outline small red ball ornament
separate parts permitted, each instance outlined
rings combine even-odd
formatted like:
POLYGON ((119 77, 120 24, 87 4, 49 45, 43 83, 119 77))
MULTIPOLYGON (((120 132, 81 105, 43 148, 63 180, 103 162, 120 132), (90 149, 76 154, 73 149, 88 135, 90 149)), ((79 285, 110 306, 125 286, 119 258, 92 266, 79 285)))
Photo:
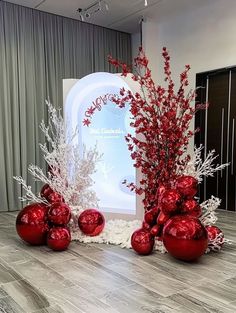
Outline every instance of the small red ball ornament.
POLYGON ((144 216, 144 221, 150 225, 152 226, 153 225, 156 223, 156 219, 158 214, 158 211, 156 209, 152 209, 148 211, 147 211, 144 216))
POLYGON ((219 251, 224 243, 224 236, 223 232, 216 226, 212 225, 210 226, 206 226, 206 228, 208 235, 208 248, 211 250, 215 251, 219 251))
POLYGON ((81 231, 85 234, 91 236, 95 236, 99 235, 102 231, 105 225, 105 219, 104 217, 98 210, 94 209, 88 209, 86 210, 80 214, 78 221, 78 224, 81 231))
POLYGON ((51 203, 60 202, 65 202, 64 198, 58 193, 56 192, 52 192, 48 197, 47 201, 51 203))
POLYGON ((179 205, 181 200, 181 196, 177 190, 173 189, 170 189, 163 192, 160 202, 160 206, 161 210, 164 214, 169 215, 177 212, 178 208, 178 204, 179 205))
POLYGON ((45 198, 47 201, 49 196, 52 192, 53 194, 53 191, 51 187, 50 188, 49 184, 45 184, 42 188, 40 192, 41 197, 45 198))
POLYGON ((182 216, 176 216, 171 218, 165 225, 163 231, 163 242, 165 247, 170 254, 176 258, 185 261, 191 261, 195 260, 205 253, 208 243, 207 232, 205 228, 197 218, 187 215, 182 216))
POLYGON ((142 228, 146 230, 150 231, 152 227, 150 226, 151 225, 146 222, 144 220, 142 223, 142 228))
POLYGON ((151 228, 150 232, 152 236, 153 235, 155 237, 161 234, 161 229, 163 228, 159 225, 155 225, 151 228))
POLYGON ((181 176, 176 179, 176 183, 175 186, 181 195, 188 199, 189 199, 193 198, 196 194, 197 193, 198 181, 194 177, 190 176, 181 176))
POLYGON ((47 244, 52 250, 57 251, 63 251, 67 249, 71 241, 71 235, 69 229, 66 227, 54 227, 50 229, 47 236, 47 244))
POLYGON ((189 200, 184 201, 181 206, 181 213, 190 215, 196 217, 200 217, 202 213, 202 210, 199 204, 196 200, 192 199, 187 199, 189 200))
POLYGON ((156 221, 158 225, 163 225, 169 220, 170 216, 165 214, 162 212, 160 212, 158 216, 156 221))
POLYGON ((47 213, 48 209, 46 205, 39 203, 34 203, 27 206, 22 209, 19 213, 16 220, 16 228, 17 232, 21 239, 32 245, 41 245, 46 244, 46 239, 47 233, 49 229, 47 222, 47 213))
POLYGON ((55 225, 65 225, 69 223, 71 216, 71 210, 65 203, 61 202, 56 202, 52 204, 51 204, 48 211, 48 220, 55 225))
POLYGON ((131 245, 132 247, 138 254, 143 255, 147 255, 151 253, 153 249, 154 243, 154 238, 149 231, 146 230, 141 228, 141 229, 136 230, 132 235, 131 240, 131 245))

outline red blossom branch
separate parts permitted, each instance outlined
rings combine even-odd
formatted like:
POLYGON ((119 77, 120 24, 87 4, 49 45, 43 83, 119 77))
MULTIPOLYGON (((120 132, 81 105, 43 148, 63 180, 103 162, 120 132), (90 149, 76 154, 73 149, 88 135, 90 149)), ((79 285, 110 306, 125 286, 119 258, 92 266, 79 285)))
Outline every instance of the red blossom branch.
MULTIPOLYGON (((173 81, 171 77, 170 58, 169 53, 164 46, 162 53, 164 60, 164 71, 167 88, 155 84, 151 76, 151 71, 148 65, 148 60, 141 47, 138 55, 134 60, 132 79, 140 84, 141 93, 133 94, 130 90, 120 89, 120 98, 113 98, 112 100, 118 107, 122 108, 128 105, 133 118, 130 125, 135 128, 136 135, 127 134, 125 137, 131 157, 134 161, 134 167, 138 168, 143 176, 137 187, 133 182, 127 184, 127 186, 138 194, 144 193, 144 198, 143 203, 146 210, 148 207, 157 205, 157 188, 162 184, 171 187, 172 183, 185 167, 191 157, 188 155, 183 156, 187 150, 190 138, 194 135, 194 132, 189 130, 190 123, 197 110, 205 108, 206 105, 198 104, 195 109, 190 105, 196 96, 196 92, 191 90, 186 94, 185 90, 188 85, 188 73, 191 67, 187 64, 184 70, 180 75, 180 87, 175 93, 173 81)), ((125 76, 131 72, 131 67, 109 56, 109 63, 116 67, 122 69, 122 75, 125 76)), ((87 126, 91 123, 92 117, 96 110, 101 110, 100 107, 91 106, 86 112, 86 117, 82 123, 87 126)))

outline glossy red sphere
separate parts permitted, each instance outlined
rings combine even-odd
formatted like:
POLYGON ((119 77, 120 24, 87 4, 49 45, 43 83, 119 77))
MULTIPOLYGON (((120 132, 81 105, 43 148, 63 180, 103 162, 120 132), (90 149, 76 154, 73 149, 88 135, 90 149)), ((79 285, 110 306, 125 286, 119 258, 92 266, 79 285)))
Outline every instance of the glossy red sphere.
POLYGON ((63 197, 58 193, 53 191, 48 197, 47 199, 49 203, 62 202, 64 202, 65 201, 63 197))
POLYGON ((69 229, 66 227, 54 227, 50 229, 47 236, 47 244, 52 250, 57 251, 63 251, 67 249, 71 241, 71 235, 69 229))
POLYGON ((206 226, 206 231, 207 229, 209 243, 213 243, 213 242, 219 246, 220 248, 223 245, 224 241, 224 235, 222 231, 216 226, 212 225, 210 226, 206 226))
POLYGON ((48 211, 48 220, 55 225, 65 225, 69 223, 71 216, 71 210, 69 206, 62 202, 57 202, 50 205, 48 211))
POLYGON ((141 229, 136 230, 132 235, 131 240, 131 245, 132 247, 138 254, 143 255, 147 255, 151 253, 153 249, 154 243, 154 238, 149 231, 146 230, 141 228, 141 229))
POLYGON ((181 176, 176 179, 176 183, 175 186, 179 193, 186 198, 189 199, 193 198, 196 195, 198 186, 198 180, 191 176, 181 176))
POLYGON ((160 212, 158 216, 156 221, 158 225, 163 225, 169 220, 170 216, 165 214, 162 212, 160 212))
POLYGON ((198 258, 203 255, 207 248, 208 242, 207 232, 205 228, 197 218, 187 215, 181 216, 176 216, 170 219, 165 225, 163 231, 163 242, 165 247, 170 254, 176 258, 181 260, 188 261, 196 260, 198 258))
POLYGON ((91 236, 95 236, 99 235, 102 231, 105 225, 105 219, 103 215, 98 210, 94 209, 88 209, 86 210, 80 214, 78 221, 78 224, 81 231, 85 234, 91 236))
POLYGON ((156 222, 157 214, 158 216, 158 211, 155 209, 150 209, 152 210, 147 211, 144 216, 144 221, 150 225, 154 225, 156 222))
POLYGON ((32 245, 39 245, 46 244, 46 239, 47 233, 49 229, 47 222, 47 213, 48 209, 46 205, 38 203, 34 203, 27 206, 22 209, 19 213, 16 220, 16 229, 18 234, 23 240, 32 245))
POLYGON ((160 235, 161 233, 162 226, 160 225, 155 225, 151 228, 150 232, 152 236, 156 236, 155 237, 160 235))
POLYGON ((150 231, 152 227, 150 226, 151 225, 146 222, 144 220, 142 223, 142 228, 147 230, 150 231))
POLYGON ((179 192, 175 189, 170 189, 163 192, 160 202, 160 206, 161 210, 165 215, 169 215, 177 212, 178 208, 179 205, 181 200, 181 196, 179 192))
POLYGON ((183 202, 181 206, 181 213, 190 215, 196 217, 200 217, 202 213, 202 210, 199 204, 196 200, 192 199, 188 199, 183 202))
POLYGON ((53 194, 53 191, 51 187, 50 188, 49 184, 45 184, 42 188, 40 192, 41 197, 45 198, 47 201, 49 196, 52 192, 53 194))

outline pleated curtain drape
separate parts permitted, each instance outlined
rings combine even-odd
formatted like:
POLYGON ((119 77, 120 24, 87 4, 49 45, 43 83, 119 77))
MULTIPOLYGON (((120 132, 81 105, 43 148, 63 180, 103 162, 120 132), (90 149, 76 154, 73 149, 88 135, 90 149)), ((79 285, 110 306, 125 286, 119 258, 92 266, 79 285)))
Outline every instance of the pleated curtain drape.
POLYGON ((22 191, 20 186, 13 180, 13 176, 23 176, 34 191, 40 187, 26 171, 29 164, 36 164, 45 169, 45 163, 39 148, 39 142, 44 143, 45 139, 39 128, 39 124, 43 118, 47 122, 47 112, 44 99, 49 99, 57 107, 62 107, 62 78, 80 78, 90 73, 98 71, 111 71, 115 70, 107 63, 107 55, 109 54, 131 64, 131 41, 130 34, 120 32, 89 24, 63 17, 38 11, 2 1, 0 1, 0 128, 0 211, 12 211, 23 207, 18 198, 22 191))

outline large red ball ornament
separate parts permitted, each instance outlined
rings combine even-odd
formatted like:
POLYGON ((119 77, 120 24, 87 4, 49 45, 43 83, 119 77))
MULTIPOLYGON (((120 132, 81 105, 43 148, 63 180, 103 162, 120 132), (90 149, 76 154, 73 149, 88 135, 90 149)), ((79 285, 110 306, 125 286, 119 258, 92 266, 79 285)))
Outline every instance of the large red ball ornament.
POLYGON ((184 201, 181 206, 181 213, 190 215, 196 217, 200 217, 202 213, 202 210, 199 204, 196 200, 192 199, 187 199, 189 200, 184 201))
POLYGON ((181 195, 188 199, 190 199, 194 197, 196 195, 197 191, 198 183, 197 179, 191 176, 181 176, 176 179, 176 182, 175 186, 181 195))
POLYGON ((57 251, 63 251, 67 249, 71 241, 71 235, 69 229, 66 227, 54 227, 50 229, 47 236, 47 244, 52 250, 57 251))
POLYGON ((52 192, 48 197, 48 199, 47 199, 49 203, 61 202, 65 202, 64 198, 58 193, 56 192, 52 192))
POLYGON ((47 233, 49 229, 47 222, 47 213, 48 209, 46 205, 38 203, 34 203, 27 206, 22 209, 19 213, 16 220, 16 229, 18 234, 23 240, 32 245, 39 245, 46 244, 46 239, 47 233))
POLYGON ((206 228, 208 235, 208 247, 210 250, 217 251, 221 249, 221 248, 224 243, 224 236, 223 232, 216 226, 212 225, 210 226, 206 226, 206 228))
POLYGON ((65 225, 69 223, 71 216, 71 209, 65 203, 61 202, 54 202, 56 203, 51 204, 48 211, 48 220, 55 225, 65 225))
POLYGON ((78 221, 78 224, 81 231, 85 234, 91 236, 95 236, 99 235, 102 231, 105 225, 105 219, 104 217, 98 210, 94 209, 88 209, 86 210, 80 214, 78 221))
POLYGON ((51 187, 50 188, 49 184, 45 184, 42 188, 40 192, 41 197, 45 198, 47 201, 49 196, 52 192, 53 194, 53 191, 51 187))
POLYGON ((195 260, 205 253, 208 243, 208 239, 207 232, 205 228, 197 218, 187 215, 177 216, 171 218, 165 225, 163 231, 163 242, 165 247, 170 254, 176 258, 185 261, 191 261, 195 260))
POLYGON ((177 212, 181 199, 181 195, 180 194, 177 190, 173 189, 168 189, 170 190, 166 190, 162 195, 160 202, 160 206, 161 210, 165 215, 169 215, 177 212))
POLYGON ((151 253, 153 249, 154 243, 154 238, 149 231, 146 230, 141 228, 141 229, 136 230, 132 235, 131 240, 131 245, 132 247, 138 254, 143 255, 147 255, 151 253))

